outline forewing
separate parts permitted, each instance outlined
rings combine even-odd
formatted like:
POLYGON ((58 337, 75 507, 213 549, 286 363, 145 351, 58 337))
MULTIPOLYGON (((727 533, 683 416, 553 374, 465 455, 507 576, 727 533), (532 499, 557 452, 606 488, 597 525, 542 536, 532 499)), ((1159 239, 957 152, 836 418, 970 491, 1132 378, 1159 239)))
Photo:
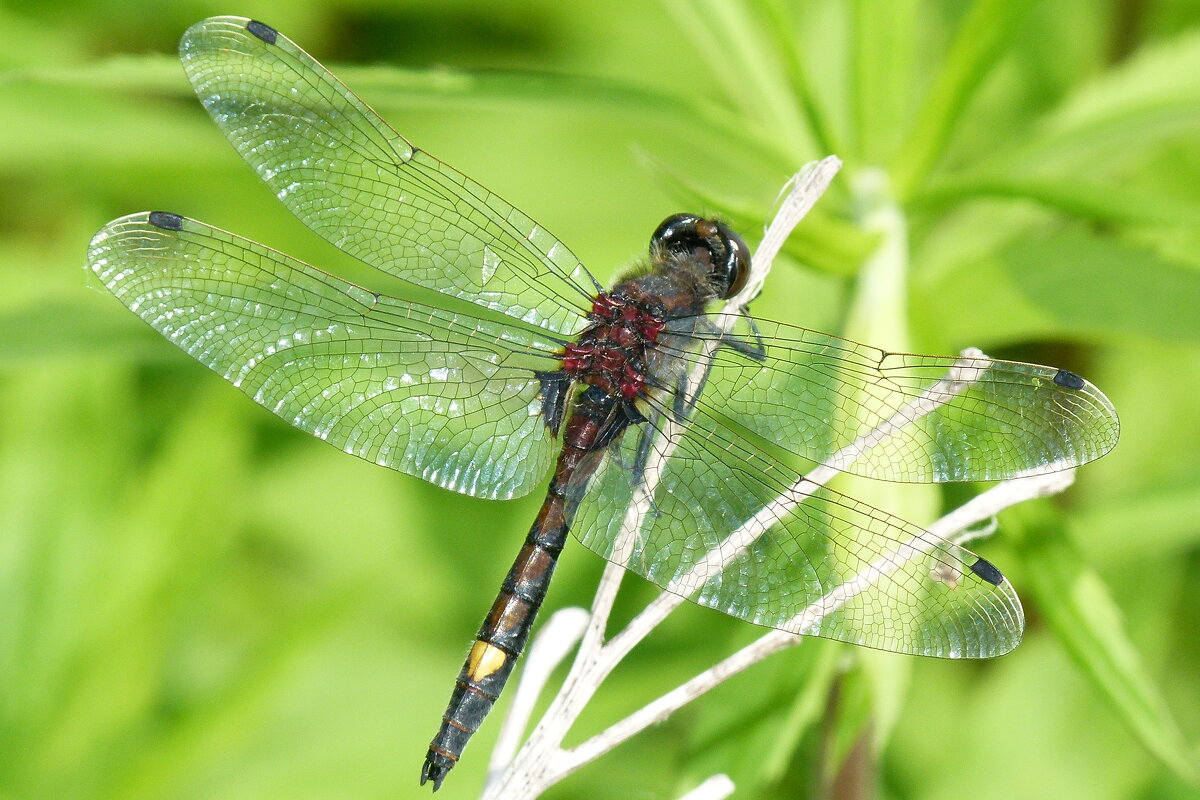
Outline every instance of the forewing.
MULTIPOLYGON (((899 653, 944 657, 984 658, 1007 653, 1019 643, 1024 625, 1022 608, 1010 584, 986 561, 907 522, 803 479, 798 473, 731 434, 699 408, 663 467, 654 495, 647 502, 638 502, 637 447, 640 430, 629 430, 618 448, 609 453, 585 493, 571 530, 589 548, 667 590, 749 622, 899 653)), ((662 450, 666 441, 656 438, 652 450, 662 450)))
MULTIPOLYGON (((746 318, 738 316, 732 329, 740 345, 762 345, 763 352, 754 357, 727 345, 717 349, 699 405, 715 415, 801 457, 870 478, 904 482, 936 482, 994 480, 1067 469, 1101 457, 1116 444, 1120 428, 1110 400, 1092 384, 1074 374, 1051 367, 979 357, 948 358, 892 353, 820 332, 769 321, 756 321, 757 337, 746 318)), ((712 340, 719 315, 693 320, 696 337, 712 340)), ((676 353, 690 364, 696 353, 676 353)))
POLYGON ((91 241, 87 262, 106 288, 150 326, 284 420, 349 453, 464 494, 489 498, 509 498, 527 493, 543 478, 552 456, 552 444, 541 415, 534 369, 552 369, 554 344, 515 328, 376 294, 248 240, 189 219, 157 212, 135 214, 111 222, 91 241))
POLYGON ((181 60, 200 100, 234 147, 294 215, 336 246, 373 267, 413 283, 471 301, 516 318, 568 335, 581 329, 592 291, 586 272, 568 248, 530 218, 472 180, 410 144, 319 63, 284 36, 267 27, 241 17, 214 17, 191 26, 180 41, 181 60))

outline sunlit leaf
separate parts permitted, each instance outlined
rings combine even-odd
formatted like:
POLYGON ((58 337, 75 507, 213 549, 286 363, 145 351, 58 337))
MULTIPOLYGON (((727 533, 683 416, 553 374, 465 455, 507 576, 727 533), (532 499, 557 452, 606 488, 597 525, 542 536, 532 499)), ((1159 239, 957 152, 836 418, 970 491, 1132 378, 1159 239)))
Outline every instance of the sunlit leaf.
POLYGON ((854 119, 855 150, 852 155, 867 164, 876 165, 887 163, 908 124, 915 58, 919 39, 916 35, 919 3, 914 0, 856 0, 850 4, 852 44, 850 65, 853 95, 848 104, 854 119))
POLYGON ((1020 520, 1023 532, 1019 552, 1030 593, 1055 635, 1108 704, 1150 752, 1181 777, 1194 783, 1197 779, 1196 764, 1161 693, 1126 632, 1121 613, 1100 577, 1085 564, 1071 541, 1062 532, 1063 519, 1046 504, 1026 505, 1006 513, 1008 520, 1020 520))
POLYGON ((1061 179, 1013 176, 1009 177, 968 176, 933 183, 914 198, 914 208, 926 212, 939 211, 964 200, 990 197, 1031 200, 1053 209, 1087 220, 1104 223, 1130 224, 1149 223, 1177 226, 1192 226, 1200 216, 1200 203, 1194 204, 1124 186, 1098 184, 1086 179, 1067 177, 1061 179))
POLYGON ((1038 309, 1069 329, 1155 336, 1171 340, 1200 341, 1200 316, 1192 312, 1200 306, 1200 271, 1172 263, 1150 249, 1066 230, 1049 236, 1013 242, 1000 255, 1014 283, 1038 309))
POLYGON ((756 125, 779 141, 779 152, 793 160, 801 161, 813 151, 809 132, 801 124, 802 114, 788 84, 777 53, 771 46, 770 21, 750 5, 732 0, 701 0, 697 4, 673 0, 668 4, 678 25, 694 42, 698 52, 707 58, 712 73, 722 87, 728 102, 738 109, 742 125, 756 125))
MULTIPOLYGON (((727 110, 680 93, 671 93, 628 82, 587 76, 528 72, 470 72, 446 69, 415 70, 386 66, 337 66, 337 74, 380 111, 410 110, 416 105, 512 108, 514 104, 526 103, 554 109, 585 109, 653 119, 685 136, 701 132, 727 143, 733 141, 750 150, 772 149, 778 145, 730 116, 727 110)), ((84 66, 15 70, 4 76, 0 85, 87 88, 140 95, 152 94, 190 100, 194 95, 179 66, 178 58, 172 55, 154 54, 138 56, 119 56, 84 66)))
POLYGON ((936 163, 955 129, 955 125, 982 82, 1005 53, 1005 49, 1019 32, 1026 14, 1033 5, 1029 0, 979 0, 972 8, 958 30, 943 67, 920 111, 916 124, 895 163, 893 174, 901 198, 912 193, 936 163))
POLYGON ((1163 486, 1107 498, 1069 517, 1068 527, 1090 558, 1107 565, 1116 566, 1142 559, 1152 559, 1187 552, 1200 546, 1200 527, 1195 523, 1200 517, 1200 476, 1193 475, 1190 480, 1179 485, 1163 486), (1129 534, 1133 530, 1140 531, 1136 537, 1129 534))

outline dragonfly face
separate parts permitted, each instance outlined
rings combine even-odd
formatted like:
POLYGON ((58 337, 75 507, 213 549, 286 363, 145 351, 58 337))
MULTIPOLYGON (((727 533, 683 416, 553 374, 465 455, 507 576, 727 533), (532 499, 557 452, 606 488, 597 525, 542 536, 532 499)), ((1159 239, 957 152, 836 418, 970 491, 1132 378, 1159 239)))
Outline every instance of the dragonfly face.
POLYGON ((706 220, 691 214, 675 214, 663 221, 652 236, 650 250, 651 256, 659 271, 667 271, 673 268, 683 272, 696 272, 706 279, 705 299, 730 299, 743 287, 750 271, 750 250, 740 236, 718 221, 706 220))
POLYGON ((748 247, 720 222, 689 215, 668 217, 652 236, 649 261, 603 292, 569 249, 521 211, 405 140, 303 50, 268 26, 242 18, 218 16, 189 28, 180 47, 184 69, 213 120, 284 205, 313 230, 367 265, 416 285, 472 302, 491 313, 480 317, 379 294, 225 231, 168 211, 133 214, 105 225, 89 245, 89 266, 109 290, 143 320, 275 414, 347 452, 467 495, 505 500, 531 492, 550 475, 545 502, 476 637, 421 771, 438 788, 498 695, 526 641, 569 530, 587 547, 666 589, 750 622, 902 653, 944 657, 990 657, 1015 648, 1024 627, 1020 603, 999 569, 963 548, 809 480, 771 455, 772 450, 870 478, 911 482, 992 480, 1069 468, 1104 455, 1115 443, 1119 428, 1111 404, 1090 382, 1061 369, 981 358, 954 359, 891 353, 807 329, 709 311, 712 301, 734 295, 747 279, 748 247), (874 582, 852 594, 840 590, 867 573, 874 582), (654 513, 631 514, 645 491, 654 513), (644 474, 652 459, 658 464, 652 489, 644 474))

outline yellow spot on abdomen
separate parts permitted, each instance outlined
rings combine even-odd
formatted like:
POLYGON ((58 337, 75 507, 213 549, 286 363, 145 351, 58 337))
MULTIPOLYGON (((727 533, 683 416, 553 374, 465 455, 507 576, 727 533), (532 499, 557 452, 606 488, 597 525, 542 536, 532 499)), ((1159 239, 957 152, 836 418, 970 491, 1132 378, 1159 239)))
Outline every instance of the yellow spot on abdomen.
POLYGON ((481 681, 494 673, 506 663, 508 656, 504 651, 485 641, 477 640, 472 647, 468 659, 468 675, 470 679, 477 682, 481 681))

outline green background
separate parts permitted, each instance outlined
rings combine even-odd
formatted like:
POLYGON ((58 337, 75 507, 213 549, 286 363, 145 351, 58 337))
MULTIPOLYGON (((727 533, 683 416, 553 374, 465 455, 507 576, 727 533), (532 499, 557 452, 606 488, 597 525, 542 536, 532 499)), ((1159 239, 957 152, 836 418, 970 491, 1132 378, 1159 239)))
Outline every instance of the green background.
MULTIPOLYGON (((106 220, 135 210, 169 209, 233 230, 352 278, 366 274, 291 218, 234 154, 192 96, 173 51, 188 24, 218 12, 256 16, 283 31, 336 72, 411 140, 489 186, 554 231, 604 280, 641 254, 656 222, 678 209, 721 212, 754 243, 783 180, 804 162, 836 152, 847 166, 776 268, 755 314, 942 355, 973 345, 991 354, 1050 363, 1082 373, 1106 390, 1122 416, 1123 442, 1064 496, 1011 510, 980 550, 1006 572, 1025 600, 1030 629, 1016 653, 989 663, 923 661, 811 641, 758 666, 563 782, 546 796, 564 798, 675 798, 713 772, 729 772, 743 797, 1193 798, 1200 717, 1200 521, 1200 5, 1182 0, 813 2, 478 2, 76 2, 0 5, 0 798, 352 798, 421 796, 415 777, 467 645, 534 514, 538 497, 503 504, 465 499, 345 456, 292 430, 150 332, 81 270, 87 240, 106 220), (880 242, 862 221, 868 202, 901 213, 909 243, 865 278, 860 271, 880 242)), ((643 644, 602 688, 571 741, 580 741, 759 635, 753 627, 689 606, 643 644)), ((925 523, 982 487, 855 487, 869 500, 925 523)), ((587 604, 602 564, 579 546, 566 553, 547 607, 587 604)), ((438 796, 475 797, 498 724, 491 719, 438 796)), ((654 593, 630 578, 622 620, 654 593)))

